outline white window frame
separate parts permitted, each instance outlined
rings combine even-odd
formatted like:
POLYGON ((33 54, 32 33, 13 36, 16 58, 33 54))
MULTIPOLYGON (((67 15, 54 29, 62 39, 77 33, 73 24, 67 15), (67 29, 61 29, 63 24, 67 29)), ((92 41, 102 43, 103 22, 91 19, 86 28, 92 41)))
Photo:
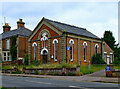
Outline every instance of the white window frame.
POLYGON ((6 49, 10 49, 10 40, 8 38, 6 41, 6 49))
POLYGON ((98 52, 99 45, 97 43, 95 46, 95 50, 97 47, 96 55, 98 52))
POLYGON ((84 53, 84 62, 86 62, 86 58, 87 54, 86 56, 87 50, 87 48, 86 50, 87 44, 86 40, 83 44, 85 50, 84 53), (86 43, 86 46, 85 45, 86 43))
POLYGON ((7 61, 12 61, 11 60, 11 56, 9 52, 8 54, 7 52, 7 61), (8 59, 9 57, 9 60, 8 59), (9 56, 8 55, 9 54, 9 56))
POLYGON ((110 60, 112 64, 112 59, 113 59, 112 56, 113 58, 113 54, 111 52, 110 55, 110 60))
POLYGON ((47 36, 46 38, 47 33, 43 33, 42 36, 44 37, 41 38, 42 44, 42 48, 44 48, 48 46, 45 44, 46 40, 48 40, 47 36))
POLYGON ((107 54, 107 52, 104 52, 104 62, 106 62, 107 54))
MULTIPOLYGON (((54 61, 57 61, 59 59, 56 59, 55 54, 56 56, 55 52, 56 54, 55 49, 56 51, 55 46, 55 41, 58 45, 58 40, 56 39, 53 40, 54 48, 54 61)), ((58 51, 58 48, 57 49, 58 51)), ((58 55, 57 56, 58 58, 58 55)))
POLYGON ((32 45, 34 49, 34 60, 36 60, 36 52, 35 45, 37 48, 37 43, 35 41, 32 45))
MULTIPOLYGON (((72 60, 71 57, 71 52, 70 55, 70 60, 73 61, 73 47, 74 41, 75 40, 71 39, 69 41, 71 47, 71 41, 72 43, 72 60)), ((71 51, 71 50, 70 49, 70 51, 71 51)))
POLYGON ((5 54, 7 53, 3 53, 3 62, 4 61, 7 61, 7 54, 5 57, 4 54, 5 54), (5 59, 6 57, 6 60, 5 59))

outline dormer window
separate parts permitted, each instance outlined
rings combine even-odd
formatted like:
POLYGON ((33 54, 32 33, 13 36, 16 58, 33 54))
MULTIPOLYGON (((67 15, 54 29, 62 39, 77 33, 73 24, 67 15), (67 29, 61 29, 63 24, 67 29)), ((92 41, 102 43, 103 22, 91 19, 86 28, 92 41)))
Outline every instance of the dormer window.
POLYGON ((6 49, 10 49, 10 40, 6 40, 6 49))

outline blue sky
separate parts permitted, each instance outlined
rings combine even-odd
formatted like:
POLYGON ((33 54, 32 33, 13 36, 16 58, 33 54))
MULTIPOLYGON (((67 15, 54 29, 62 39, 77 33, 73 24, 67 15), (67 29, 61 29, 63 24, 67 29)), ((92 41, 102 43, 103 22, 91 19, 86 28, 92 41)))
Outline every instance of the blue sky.
POLYGON ((95 34, 99 37, 103 37, 103 34, 105 30, 111 30, 117 41, 118 43, 118 3, 116 2, 3 2, 1 8, 2 10, 0 18, 1 19, 0 28, 0 33, 2 33, 2 26, 4 22, 4 17, 6 17, 6 23, 7 21, 10 25, 12 30, 13 29, 17 28, 16 21, 17 23, 18 19, 22 18, 26 24, 25 23, 25 27, 29 28, 29 29, 33 30, 38 23, 42 18, 43 17, 61 22, 66 23, 80 27, 86 28, 88 30, 95 34))

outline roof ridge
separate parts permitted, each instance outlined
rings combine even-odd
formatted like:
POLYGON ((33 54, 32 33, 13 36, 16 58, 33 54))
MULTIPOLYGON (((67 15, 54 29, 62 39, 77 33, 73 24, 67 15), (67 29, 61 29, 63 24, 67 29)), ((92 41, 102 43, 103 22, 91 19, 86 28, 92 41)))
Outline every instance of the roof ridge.
POLYGON ((85 30, 87 29, 85 28, 80 27, 73 25, 64 23, 57 21, 52 20, 45 18, 44 19, 55 22, 56 23, 57 23, 69 26, 82 29, 85 30))

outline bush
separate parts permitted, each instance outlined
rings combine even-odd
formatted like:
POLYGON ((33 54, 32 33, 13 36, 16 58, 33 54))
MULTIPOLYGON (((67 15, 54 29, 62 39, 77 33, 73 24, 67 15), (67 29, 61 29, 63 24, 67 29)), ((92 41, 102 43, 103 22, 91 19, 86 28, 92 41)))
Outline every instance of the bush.
POLYGON ((11 45, 10 52, 12 61, 16 60, 17 56, 17 47, 16 40, 17 42, 17 37, 15 36, 16 37, 12 37, 11 40, 11 45))
POLYGON ((113 62, 113 64, 120 64, 120 54, 119 57, 115 57, 115 58, 113 62))
POLYGON ((106 64, 102 58, 101 54, 95 54, 97 55, 93 55, 92 58, 92 64, 106 64))
POLYGON ((41 64, 40 61, 36 60, 34 62, 33 60, 33 65, 37 66, 41 64))
POLYGON ((28 65, 29 59, 29 58, 28 54, 25 54, 24 61, 24 65, 28 65))
POLYGON ((38 75, 39 74, 38 70, 35 70, 35 74, 38 75))

